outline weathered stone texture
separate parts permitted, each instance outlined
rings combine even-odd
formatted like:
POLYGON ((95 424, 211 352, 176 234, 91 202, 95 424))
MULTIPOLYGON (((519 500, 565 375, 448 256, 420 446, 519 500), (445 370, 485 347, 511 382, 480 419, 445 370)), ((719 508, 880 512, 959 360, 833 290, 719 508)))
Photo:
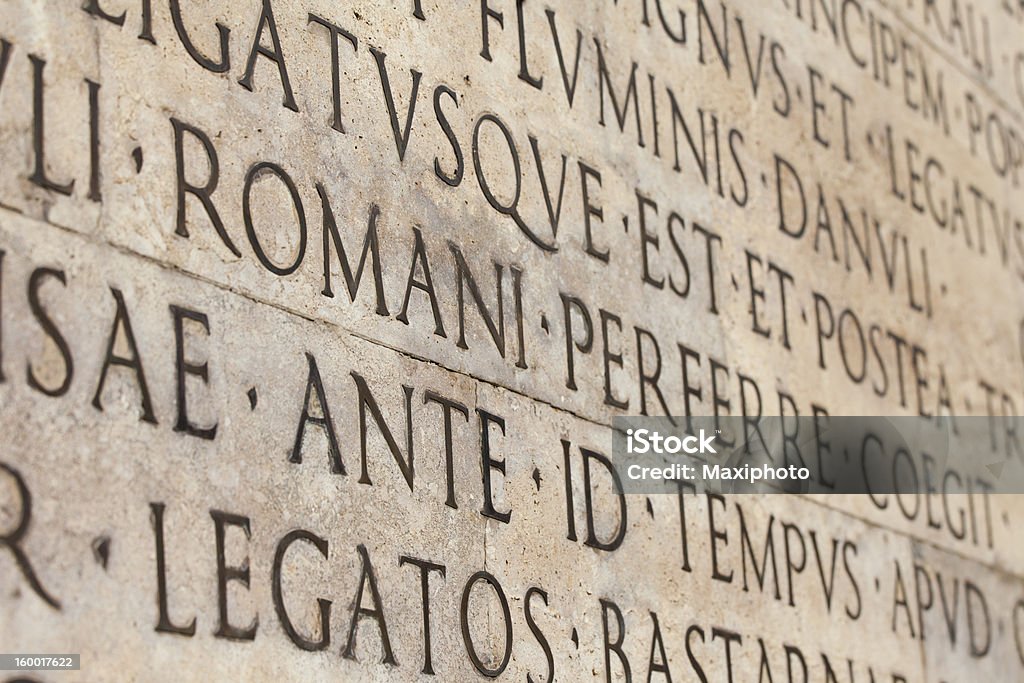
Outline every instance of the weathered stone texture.
MULTIPOLYGON (((1010 0, 575 1, 231 2, 6 0, 0 21, 0 651, 82 653, 82 671, 39 673, 39 680, 537 680, 1012 681, 1024 676, 1023 498, 964 483, 913 496, 618 496, 607 471, 612 418, 621 415, 1011 415, 1023 406, 1024 150, 1024 11, 1010 0)), ((1024 457, 1014 432, 995 434, 993 462, 1024 457)))

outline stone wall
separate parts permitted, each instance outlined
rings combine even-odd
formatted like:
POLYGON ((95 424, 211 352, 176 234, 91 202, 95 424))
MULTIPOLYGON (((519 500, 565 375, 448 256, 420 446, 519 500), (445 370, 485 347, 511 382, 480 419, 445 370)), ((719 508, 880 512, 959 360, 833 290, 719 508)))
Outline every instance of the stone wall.
MULTIPOLYGON (((1024 398, 1024 7, 1015 0, 502 0, 302 1, 4 0, 0 23, 0 651, 81 654, 80 672, 34 672, 32 680, 657 680, 836 682, 1016 681, 1024 675, 1024 497, 990 494, 991 481, 942 479, 916 493, 863 495, 618 495, 608 471, 613 417, 625 415, 772 416, 1015 416, 1024 398)), ((993 431, 987 450, 1018 461, 1024 451, 1014 430, 993 431)))

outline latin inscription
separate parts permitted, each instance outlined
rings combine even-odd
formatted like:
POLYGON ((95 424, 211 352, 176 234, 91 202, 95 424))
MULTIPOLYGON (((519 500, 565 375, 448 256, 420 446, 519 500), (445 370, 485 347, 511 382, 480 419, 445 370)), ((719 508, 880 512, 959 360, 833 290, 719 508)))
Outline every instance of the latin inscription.
MULTIPOLYGON (((610 422, 615 415, 812 416, 824 430, 800 436, 808 459, 828 449, 828 417, 861 413, 912 415, 956 425, 957 415, 1017 416, 1024 399, 1024 320, 1018 304, 1024 275, 1024 61, 1017 41, 1023 14, 1015 3, 792 0, 764 3, 661 0, 549 4, 527 0, 330 4, 253 0, 218 8, 145 0, 92 0, 74 5, 26 0, 0 10, 0 397, 7 448, 0 458, 1 640, 62 651, 83 642, 83 671, 153 676, 142 660, 125 663, 119 642, 165 655, 185 677, 357 677, 405 679, 927 681, 1017 677, 1024 666, 1024 558, 1015 540, 1020 504, 977 481, 944 482, 915 496, 811 497, 630 496, 614 493, 610 422)), ((1024 458, 1024 434, 994 423, 985 452, 1024 458)))

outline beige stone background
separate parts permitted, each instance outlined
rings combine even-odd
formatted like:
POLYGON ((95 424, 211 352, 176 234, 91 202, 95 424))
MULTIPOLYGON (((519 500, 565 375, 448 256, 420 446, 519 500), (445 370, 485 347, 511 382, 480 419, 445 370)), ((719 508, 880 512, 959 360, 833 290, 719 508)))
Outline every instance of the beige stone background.
MULTIPOLYGON (((0 477, 0 652, 82 653, 81 672, 33 672, 31 680, 485 680, 467 650, 493 671, 510 650, 501 680, 1012 681, 1024 678, 1024 559, 1021 497, 943 492, 881 503, 861 496, 626 497, 625 539, 613 552, 588 546, 582 448, 608 453, 614 415, 741 412, 849 415, 1015 415, 1024 398, 1021 279, 1024 274, 1024 10, 1012 0, 691 2, 687 0, 421 2, 382 3, 281 0, 214 2, 5 0, 0 6, 0 462, 16 471, 32 497, 28 527, 15 538, 27 501, 9 470, 0 477), (197 197, 185 196, 187 237, 178 233, 175 120, 202 131, 215 149, 220 179, 211 197, 237 255, 219 237, 197 197), (354 269, 372 213, 376 217, 384 308, 376 300, 371 256, 352 298, 333 241, 327 255, 334 297, 325 296, 324 194, 354 269), (185 325, 186 359, 207 365, 208 380, 186 377, 188 416, 198 426, 218 425, 212 441, 179 431, 173 305, 206 314, 209 326, 185 325), (315 652, 296 647, 275 607, 273 563, 280 540, 298 528, 327 540, 327 557, 300 541, 286 551, 279 579, 287 616, 306 639, 321 639, 318 600, 330 600, 329 644, 315 652), (211 510, 249 518, 249 530, 226 528, 224 567, 248 567, 250 580, 226 582, 228 622, 257 628, 252 640, 219 637, 217 540, 211 510), (312 358, 317 362, 345 474, 333 472, 325 430, 308 422, 299 463, 292 462, 312 358), (555 250, 541 248, 484 194, 507 202, 517 185, 508 148, 489 113, 505 124, 518 153, 521 221, 555 250), (355 372, 366 383, 401 454, 415 463, 411 486, 372 415, 362 430, 355 372), (459 268, 453 249, 463 255, 490 316, 503 312, 501 352, 463 280, 464 342, 460 344, 459 268), (249 235, 244 214, 246 175, 260 161, 279 165, 295 185, 307 229, 301 253, 297 210, 284 184, 264 172, 251 186, 249 235), (154 504, 161 504, 169 620, 195 634, 161 632, 154 504), (792 211, 800 195, 775 158, 800 173, 809 225, 797 239, 780 229, 779 202, 792 211), (433 674, 426 673, 420 574, 402 555, 445 566, 428 584, 433 674), (447 502, 444 414, 431 392, 466 407, 451 417, 453 508, 447 502), (97 393, 111 338, 115 354, 141 362, 154 419, 146 421, 138 372, 114 363, 97 393), (331 35, 311 14, 352 34, 338 42, 339 130, 333 128, 331 35), (415 287, 402 317, 410 276, 424 282, 415 237, 420 234, 439 310, 415 287), (475 572, 489 571, 508 599, 510 642, 498 597, 482 583, 462 597, 475 572), (843 212, 869 244, 866 266, 843 229, 843 212), (293 272, 276 275, 259 262, 254 243, 279 267, 298 260, 293 272), (216 73, 191 58, 181 34, 207 59, 228 63, 216 73), (553 234, 544 192, 556 207, 566 162, 558 231, 553 234), (413 109, 402 156, 384 92, 391 93, 399 138, 413 109), (117 316, 115 289, 124 300, 136 352, 117 316), (817 322, 828 308, 837 332, 821 341, 817 322), (39 152, 47 179, 75 186, 65 193, 39 182, 39 152), (457 167, 456 139, 464 170, 455 187, 440 180, 457 167), (298 112, 283 106, 282 63, 298 112), (367 567, 371 563, 380 603, 360 581, 367 567), (488 494, 507 522, 482 515, 488 494), (482 461, 484 427, 491 457, 504 473, 482 461), (30 585, 27 566, 58 606, 30 585), (251 90, 242 85, 256 43, 251 90), (695 147, 673 117, 673 98, 695 147)), ((606 540, 622 520, 608 477, 593 473, 595 533, 606 540)), ((203 185, 211 170, 198 137, 184 133, 180 153, 187 182, 203 185)), ((1023 455, 1000 435, 1002 458, 1023 455)))

